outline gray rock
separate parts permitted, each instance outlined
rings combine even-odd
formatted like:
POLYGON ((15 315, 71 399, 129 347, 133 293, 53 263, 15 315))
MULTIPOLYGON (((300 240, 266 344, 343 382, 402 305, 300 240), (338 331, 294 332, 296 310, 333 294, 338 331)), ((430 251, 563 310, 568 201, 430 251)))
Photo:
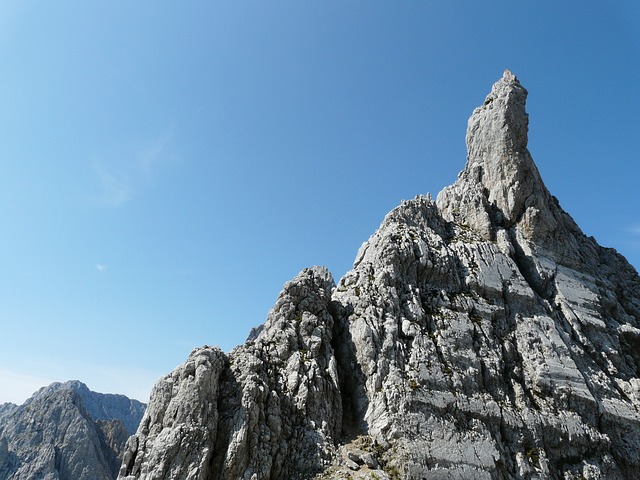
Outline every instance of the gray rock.
POLYGON ((586 237, 545 186, 527 148, 528 122, 525 106, 527 92, 507 70, 480 108, 474 111, 467 130, 468 162, 455 184, 441 191, 436 203, 428 196, 406 201, 388 214, 377 232, 360 248, 352 270, 334 287, 328 271, 317 267, 304 271, 285 287, 263 327, 252 332, 247 342, 227 355, 211 346, 194 351, 188 361, 158 383, 139 431, 129 441, 119 478, 226 479, 339 479, 344 478, 439 479, 636 478, 640 468, 640 277, 622 256, 586 237))
POLYGON ((91 391, 82 383, 74 381, 62 384, 55 383, 38 391, 21 406, 6 404, 0 407, 0 479, 23 480, 37 479, 56 480, 87 480, 114 479, 117 475, 128 433, 127 428, 136 428, 144 410, 144 405, 134 400, 130 400, 123 396, 99 394, 91 391))
POLYGON ((333 317, 329 312, 333 279, 326 269, 315 267, 304 271, 284 287, 264 326, 250 340, 227 355, 217 348, 205 347, 194 350, 187 361, 155 386, 150 404, 136 435, 129 440, 120 474, 120 478, 223 479, 310 478, 330 463, 341 431, 342 411, 337 368, 332 346, 333 317))

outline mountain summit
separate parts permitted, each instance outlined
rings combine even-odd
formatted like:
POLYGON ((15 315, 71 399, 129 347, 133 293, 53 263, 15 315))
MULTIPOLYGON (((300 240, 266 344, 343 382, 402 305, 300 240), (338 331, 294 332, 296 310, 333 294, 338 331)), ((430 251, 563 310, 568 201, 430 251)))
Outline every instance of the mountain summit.
POLYGON ((127 438, 136 430, 146 405, 121 395, 103 394, 90 391, 86 385, 77 380, 63 383, 55 383, 41 389, 20 406, 7 403, 0 405, 0 480, 110 480, 116 477, 127 438))
POLYGON ((524 238, 539 244, 544 249, 554 251, 559 244, 562 249, 568 248, 566 236, 583 235, 574 221, 560 208, 556 199, 549 193, 527 148, 528 140, 528 115, 525 110, 527 91, 510 71, 505 70, 503 77, 495 84, 481 107, 477 108, 469 119, 466 138, 468 154, 467 163, 455 184, 444 189, 438 196, 438 206, 445 219, 455 222, 462 219, 488 240, 495 240, 501 230, 507 232, 515 226, 524 238))
POLYGON ((527 92, 512 73, 506 70, 503 77, 495 84, 483 105, 475 110, 469 121, 466 138, 468 153, 467 163, 457 182, 440 193, 438 204, 446 219, 455 221, 457 217, 464 218, 487 239, 495 239, 497 228, 508 228, 519 223, 528 223, 530 236, 540 236, 552 228, 551 197, 544 184, 527 148, 528 138, 528 116, 525 110, 527 92))
POLYGON ((622 256, 585 236, 545 186, 527 148, 528 137, 527 92, 512 73, 506 70, 482 105, 473 112, 467 130, 468 161, 455 184, 442 190, 435 203, 429 196, 403 202, 386 216, 377 232, 359 249, 353 268, 335 285, 329 271, 320 267, 307 268, 285 286, 263 326, 253 332, 247 342, 227 354, 208 345, 193 351, 187 361, 157 383, 138 431, 128 440, 119 479, 138 479, 454 479, 633 479, 640 470, 640 277, 622 256))

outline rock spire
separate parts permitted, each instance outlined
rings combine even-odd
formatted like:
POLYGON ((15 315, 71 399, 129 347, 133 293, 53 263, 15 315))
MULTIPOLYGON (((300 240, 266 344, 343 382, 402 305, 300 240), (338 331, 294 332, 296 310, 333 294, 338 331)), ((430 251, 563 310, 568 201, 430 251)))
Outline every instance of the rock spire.
POLYGON ((498 230, 521 225, 527 239, 543 240, 561 224, 568 223, 564 228, 577 229, 572 221, 561 214, 555 201, 548 191, 527 148, 529 119, 525 109, 528 92, 509 70, 505 70, 503 77, 495 83, 482 106, 476 108, 469 120, 466 136, 468 154, 467 163, 455 184, 444 189, 438 196, 438 205, 444 217, 451 221, 463 219, 486 239, 495 240, 498 230))
POLYGON ((195 350, 184 364, 158 382, 139 430, 129 439, 119 479, 219 479, 223 480, 438 479, 635 479, 640 469, 640 277, 622 256, 586 237, 547 190, 527 149, 528 119, 525 109, 526 91, 508 70, 469 120, 467 164, 455 183, 441 192, 436 203, 428 196, 405 201, 386 216, 379 229, 360 248, 353 267, 336 285, 323 267, 307 269, 285 286, 264 325, 252 333, 247 342, 227 354, 211 346, 195 350))

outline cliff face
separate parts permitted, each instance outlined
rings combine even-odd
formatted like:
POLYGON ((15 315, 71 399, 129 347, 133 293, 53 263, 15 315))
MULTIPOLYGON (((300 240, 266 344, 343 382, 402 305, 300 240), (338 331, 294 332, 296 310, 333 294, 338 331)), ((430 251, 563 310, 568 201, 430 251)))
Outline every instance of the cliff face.
POLYGON ((121 479, 231 479, 386 478, 423 479, 636 478, 640 468, 640 277, 622 256, 586 237, 548 192, 527 149, 526 91, 508 70, 468 121, 468 161, 456 183, 441 192, 436 203, 428 196, 405 202, 388 214, 378 231, 361 247, 353 267, 336 286, 325 268, 309 268, 285 286, 265 324, 228 355, 211 346, 194 350, 189 359, 157 384, 137 434, 129 439, 120 473, 121 479))
POLYGON ((116 478, 121 461, 123 449, 128 436, 135 431, 144 411, 145 405, 120 395, 109 395, 92 392, 81 382, 73 381, 62 384, 56 383, 42 389, 35 394, 21 406, 7 404, 0 406, 0 479, 23 480, 39 479, 52 480, 105 480, 116 478))

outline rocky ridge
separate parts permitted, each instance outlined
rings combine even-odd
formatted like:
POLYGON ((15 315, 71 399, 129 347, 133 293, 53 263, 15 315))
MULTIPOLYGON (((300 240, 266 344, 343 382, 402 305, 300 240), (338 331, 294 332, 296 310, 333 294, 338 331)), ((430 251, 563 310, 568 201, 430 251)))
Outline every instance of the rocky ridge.
POLYGON ((622 256, 586 237, 545 186, 527 148, 528 139, 527 92, 512 73, 507 70, 481 106, 472 113, 467 130, 468 162, 456 181, 433 200, 428 196, 406 201, 388 214, 377 232, 359 249, 353 269, 335 285, 329 271, 318 266, 305 270, 285 286, 264 325, 252 333, 246 343, 227 354, 212 346, 195 349, 185 363, 158 382, 137 433, 128 440, 119 479, 374 479, 527 479, 542 478, 633 479, 640 469, 640 277, 622 256))
POLYGON ((91 391, 81 382, 71 381, 64 383, 55 383, 38 391, 22 405, 5 404, 0 407, 0 479, 21 480, 41 479, 48 480, 111 480, 117 476, 126 439, 136 430, 146 405, 121 395, 100 394, 91 391))

